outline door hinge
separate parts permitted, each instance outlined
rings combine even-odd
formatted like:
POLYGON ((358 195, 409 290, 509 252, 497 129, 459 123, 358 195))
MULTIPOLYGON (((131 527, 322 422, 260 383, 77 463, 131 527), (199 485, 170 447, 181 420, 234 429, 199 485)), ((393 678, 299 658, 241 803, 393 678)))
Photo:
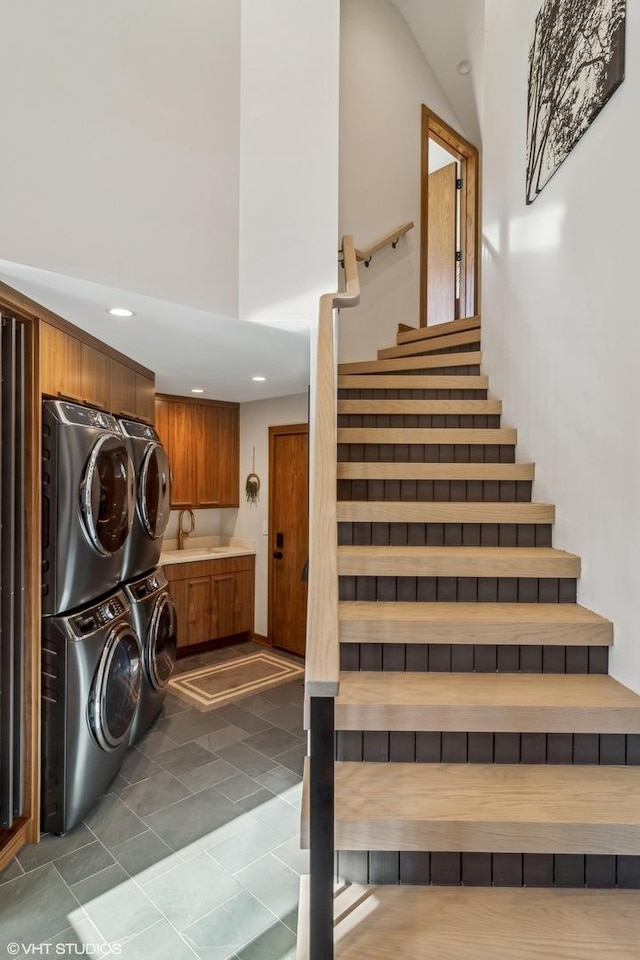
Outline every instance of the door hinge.
POLYGON ((463 256, 463 254, 461 250, 457 251, 456 252, 456 262, 462 262, 463 256))
POLYGON ((456 188, 457 190, 461 190, 463 186, 463 180, 459 177, 456 181, 456 188))

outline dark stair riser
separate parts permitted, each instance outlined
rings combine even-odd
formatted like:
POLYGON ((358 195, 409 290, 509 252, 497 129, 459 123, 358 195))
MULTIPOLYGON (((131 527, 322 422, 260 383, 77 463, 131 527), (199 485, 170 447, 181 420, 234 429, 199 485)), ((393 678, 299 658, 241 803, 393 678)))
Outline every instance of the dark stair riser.
POLYGON ((339 576, 339 599, 344 601, 425 602, 447 602, 554 603, 576 603, 576 579, 565 578, 425 577, 339 576))
POLYGON ((429 341, 427 341, 424 350, 424 354, 421 352, 412 356, 433 355, 445 355, 461 353, 479 352, 482 346, 479 339, 473 342, 441 348, 436 347, 433 340, 431 340, 432 348, 428 346, 429 341))
POLYGON ((341 522, 338 525, 338 545, 387 546, 457 546, 476 547, 480 546, 525 547, 552 547, 552 529, 551 524, 432 523, 341 522))
POLYGON ((336 731, 336 760, 349 762, 478 764, 621 765, 640 766, 640 734, 501 733, 352 731, 336 731))
POLYGON ((608 646, 569 646, 462 644, 342 643, 340 647, 341 670, 348 671, 492 673, 608 674, 608 646))
POLYGON ((339 479, 337 486, 337 497, 339 501, 352 501, 462 502, 531 502, 532 494, 532 481, 496 480, 374 480, 359 479, 349 480, 339 479))
POLYGON ((640 856, 621 856, 585 854, 449 853, 379 851, 338 851, 336 855, 336 872, 339 877, 349 882, 365 884, 410 884, 444 886, 480 886, 588 888, 620 889, 640 889, 640 856))
POLYGON ((360 443, 337 443, 337 462, 454 463, 515 463, 515 444, 418 444, 396 443, 392 444, 360 443))
POLYGON ((356 400, 360 399, 416 400, 486 400, 488 391, 484 389, 463 390, 459 389, 379 389, 351 388, 347 389, 341 388, 338 392, 338 399, 347 399, 356 400))
POLYGON ((501 415, 482 414, 338 414, 337 423, 339 428, 375 428, 393 429, 416 428, 440 429, 444 428, 461 429, 500 429, 501 415))

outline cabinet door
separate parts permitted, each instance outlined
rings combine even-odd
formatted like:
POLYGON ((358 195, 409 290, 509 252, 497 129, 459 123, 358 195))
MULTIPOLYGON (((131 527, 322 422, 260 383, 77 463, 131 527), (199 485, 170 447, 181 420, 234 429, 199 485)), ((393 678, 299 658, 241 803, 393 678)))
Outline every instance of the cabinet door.
POLYGON ((239 408, 222 407, 220 411, 219 420, 219 443, 220 455, 218 463, 219 471, 219 486, 221 503, 225 506, 239 506, 239 408))
POLYGON ((154 413, 155 383, 154 378, 150 378, 137 372, 134 372, 135 388, 135 409, 139 418, 152 424, 154 423, 154 413))
POLYGON ((111 362, 108 356, 85 343, 81 343, 81 394, 85 402, 106 411, 111 411, 110 381, 111 362))
POLYGON ((216 576, 211 578, 212 598, 212 637, 217 638, 229 636, 235 633, 236 585, 236 576, 232 574, 216 576))
POLYGON ((70 399, 76 402, 82 402, 81 365, 81 344, 79 340, 49 324, 41 321, 39 343, 41 392, 50 396, 70 399))
POLYGON ((195 452, 197 441, 197 425, 196 418, 198 406, 163 400, 157 400, 155 404, 156 428, 168 456, 172 475, 171 504, 173 508, 179 508, 197 506, 196 473, 196 461, 195 452))
POLYGON ((136 411, 136 374, 133 369, 114 359, 110 359, 111 394, 111 409, 114 414, 118 415, 122 414, 130 418, 135 417, 136 411))
POLYGON ((189 646, 188 619, 188 585, 187 580, 178 580, 170 583, 169 588, 176 608, 177 628, 177 644, 178 648, 189 646))
POLYGON ((204 507, 239 506, 239 412, 237 407, 218 406, 213 404, 198 406, 197 477, 197 486, 198 505, 204 507))
POLYGON ((255 579, 253 570, 245 570, 235 574, 236 583, 235 588, 233 633, 253 632, 254 626, 254 585, 255 579))
POLYGON ((212 593, 210 576, 190 579, 187 583, 188 596, 187 611, 187 633, 189 645, 202 643, 212 639, 212 612, 211 599, 212 593))

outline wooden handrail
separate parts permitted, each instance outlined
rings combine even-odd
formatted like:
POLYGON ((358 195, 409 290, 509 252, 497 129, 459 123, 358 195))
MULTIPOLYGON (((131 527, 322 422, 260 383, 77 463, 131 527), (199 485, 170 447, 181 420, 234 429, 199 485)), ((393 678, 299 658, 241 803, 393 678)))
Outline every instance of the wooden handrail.
POLYGON ((359 302, 360 289, 353 237, 344 236, 341 253, 345 272, 345 291, 321 295, 320 301, 316 364, 315 397, 315 416, 312 445, 313 480, 309 535, 309 578, 305 680, 305 695, 313 697, 334 697, 338 694, 339 680, 337 531, 337 490, 336 433, 337 412, 334 308, 354 306, 359 302))
POLYGON ((363 250, 355 249, 356 260, 362 262, 363 260, 367 266, 373 255, 388 245, 395 246, 401 236, 405 234, 414 227, 414 223, 411 221, 402 224, 397 228, 390 232, 368 247, 363 250))

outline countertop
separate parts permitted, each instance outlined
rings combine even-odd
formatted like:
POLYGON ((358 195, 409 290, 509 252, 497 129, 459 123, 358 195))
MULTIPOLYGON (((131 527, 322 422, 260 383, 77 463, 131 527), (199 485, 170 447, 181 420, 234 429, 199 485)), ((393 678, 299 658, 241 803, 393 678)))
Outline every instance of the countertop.
POLYGON ((249 555, 255 555, 256 550, 254 541, 233 537, 214 536, 204 537, 189 537, 186 538, 186 547, 181 550, 177 550, 177 540, 165 540, 160 558, 160 565, 164 565, 214 559, 221 559, 249 555))

